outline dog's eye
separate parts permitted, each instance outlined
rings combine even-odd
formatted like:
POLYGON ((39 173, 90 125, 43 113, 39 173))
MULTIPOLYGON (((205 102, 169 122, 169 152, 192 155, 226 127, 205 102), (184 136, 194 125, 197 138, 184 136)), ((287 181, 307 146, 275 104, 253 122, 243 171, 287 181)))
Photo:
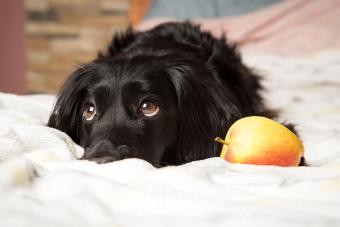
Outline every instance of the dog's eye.
POLYGON ((85 120, 90 121, 93 119, 96 114, 96 109, 94 104, 85 104, 83 114, 83 118, 84 116, 85 120))
POLYGON ((146 102, 142 102, 140 106, 140 109, 139 109, 141 113, 145 116, 150 117, 157 115, 159 111, 159 106, 154 103, 149 101, 144 101, 146 102))

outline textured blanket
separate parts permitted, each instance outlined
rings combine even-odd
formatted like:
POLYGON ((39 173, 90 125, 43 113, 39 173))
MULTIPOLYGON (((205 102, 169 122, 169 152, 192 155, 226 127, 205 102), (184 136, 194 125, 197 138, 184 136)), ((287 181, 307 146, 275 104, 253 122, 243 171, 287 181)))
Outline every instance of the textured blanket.
POLYGON ((212 158, 186 164, 181 166, 156 169, 146 162, 138 159, 129 159, 101 165, 92 162, 76 160, 84 151, 63 133, 45 126, 54 100, 54 96, 18 96, 0 93, 0 226, 148 226, 319 226, 340 226, 340 97, 340 52, 324 52, 304 58, 286 58, 275 56, 253 55, 246 56, 245 61, 263 75, 265 88, 264 94, 269 105, 283 110, 282 118, 296 124, 305 146, 305 157, 310 166, 285 168, 281 167, 231 164, 219 158, 212 158))

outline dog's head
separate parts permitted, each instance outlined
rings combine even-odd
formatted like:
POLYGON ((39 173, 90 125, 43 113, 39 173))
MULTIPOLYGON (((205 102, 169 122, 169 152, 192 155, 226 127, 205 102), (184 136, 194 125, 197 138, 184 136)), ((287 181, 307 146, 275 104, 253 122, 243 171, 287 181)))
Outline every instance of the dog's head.
POLYGON ((243 81, 248 71, 241 63, 233 48, 227 46, 223 40, 213 39, 209 34, 200 32, 198 28, 187 24, 167 24, 145 33, 128 31, 125 35, 114 38, 107 52, 99 55, 96 60, 79 68, 68 78, 60 92, 48 125, 65 132, 71 136, 73 140, 85 148, 84 158, 101 162, 106 162, 131 157, 142 158, 157 166, 182 163, 215 156, 220 148, 214 141, 215 136, 223 136, 227 127, 239 118, 253 111, 256 105, 261 106, 260 99, 256 93, 259 86, 255 78, 243 81), (221 73, 227 74, 224 79, 221 73))

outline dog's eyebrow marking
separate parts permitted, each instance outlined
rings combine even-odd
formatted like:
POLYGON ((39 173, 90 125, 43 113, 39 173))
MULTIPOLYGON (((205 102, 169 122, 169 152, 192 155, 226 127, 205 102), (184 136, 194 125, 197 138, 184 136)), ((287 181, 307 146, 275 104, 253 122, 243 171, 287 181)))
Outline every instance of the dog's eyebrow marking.
POLYGON ((108 85, 102 84, 100 85, 95 87, 93 91, 93 94, 97 101, 98 100, 106 100, 112 95, 111 92, 110 86, 109 88, 108 85))
POLYGON ((124 90, 132 91, 136 93, 141 93, 145 92, 144 93, 148 91, 149 89, 149 85, 146 83, 145 82, 143 83, 139 81, 132 81, 134 82, 126 83, 124 86, 124 90))

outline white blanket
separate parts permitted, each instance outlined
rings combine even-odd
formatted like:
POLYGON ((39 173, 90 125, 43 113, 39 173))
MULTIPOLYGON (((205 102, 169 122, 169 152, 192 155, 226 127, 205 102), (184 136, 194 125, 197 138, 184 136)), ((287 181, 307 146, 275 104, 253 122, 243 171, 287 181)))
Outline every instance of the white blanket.
POLYGON ((49 96, 18 96, 0 93, 0 226, 158 226, 329 226, 340 226, 340 97, 340 52, 325 52, 306 58, 286 58, 275 56, 246 56, 246 62, 257 69, 264 77, 264 84, 267 90, 264 94, 269 105, 283 109, 282 119, 296 123, 305 146, 305 157, 311 167, 297 167, 285 168, 279 167, 230 164, 219 158, 212 158, 179 166, 156 169, 146 162, 138 159, 129 159, 100 165, 87 161, 75 160, 83 154, 83 149, 73 143, 67 135, 45 126, 55 97, 49 96))

